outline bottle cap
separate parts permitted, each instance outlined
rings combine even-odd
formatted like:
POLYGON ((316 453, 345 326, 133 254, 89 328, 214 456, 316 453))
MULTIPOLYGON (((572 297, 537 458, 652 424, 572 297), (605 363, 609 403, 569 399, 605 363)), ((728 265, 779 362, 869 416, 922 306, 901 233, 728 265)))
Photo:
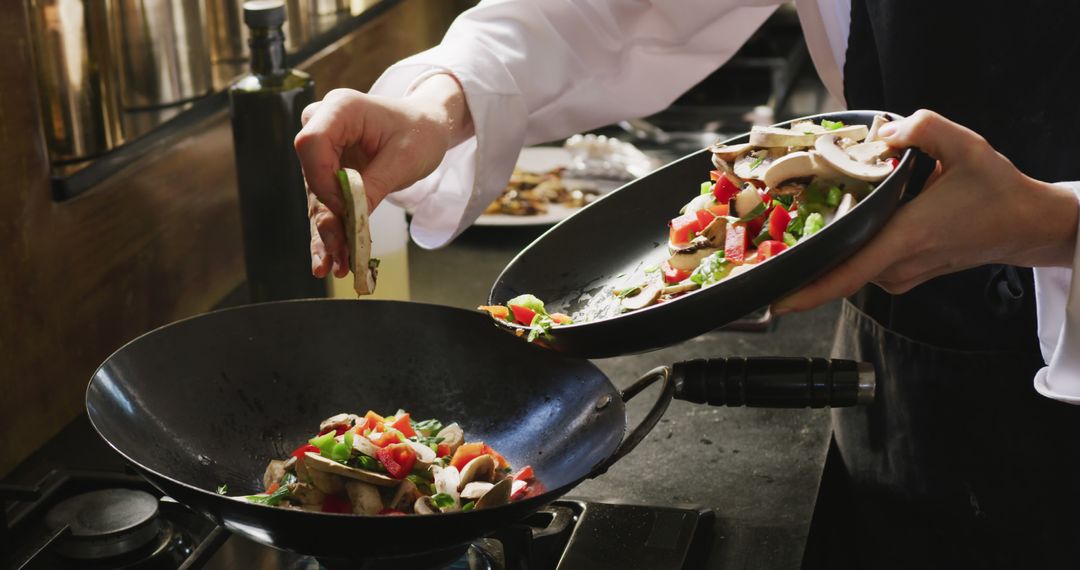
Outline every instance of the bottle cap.
POLYGON ((286 17, 286 9, 283 0, 250 0, 243 4, 244 23, 248 26, 254 28, 276 28, 280 27, 284 24, 286 17))

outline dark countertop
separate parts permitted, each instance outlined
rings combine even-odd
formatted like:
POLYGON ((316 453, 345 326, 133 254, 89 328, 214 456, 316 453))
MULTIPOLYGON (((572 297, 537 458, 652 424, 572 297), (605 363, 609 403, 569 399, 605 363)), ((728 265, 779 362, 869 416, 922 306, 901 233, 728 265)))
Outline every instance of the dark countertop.
MULTIPOLYGON (((827 410, 781 410, 710 407, 675 401, 657 427, 635 450, 598 479, 581 484, 572 494, 579 497, 659 504, 684 503, 714 508, 718 516, 710 568, 799 569, 830 439, 830 424, 827 410)), ((443 250, 425 250, 410 245, 409 256, 411 299, 472 309, 485 301, 491 284, 512 257, 545 229, 473 227, 443 250)), ((655 366, 690 358, 763 355, 828 356, 839 306, 833 304, 815 311, 779 318, 767 333, 715 331, 675 346, 645 354, 597 360, 597 364, 621 389, 655 366)), ((635 425, 652 403, 647 392, 630 403, 630 425, 635 425)))

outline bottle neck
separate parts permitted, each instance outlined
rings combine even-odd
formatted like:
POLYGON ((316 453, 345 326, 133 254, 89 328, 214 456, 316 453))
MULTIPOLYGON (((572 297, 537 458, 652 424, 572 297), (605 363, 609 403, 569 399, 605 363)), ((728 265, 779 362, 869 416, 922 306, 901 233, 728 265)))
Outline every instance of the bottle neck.
POLYGON ((285 56, 284 35, 281 28, 272 29, 266 28, 252 28, 249 43, 251 58, 251 71, 257 75, 276 75, 282 73, 285 69, 285 56))

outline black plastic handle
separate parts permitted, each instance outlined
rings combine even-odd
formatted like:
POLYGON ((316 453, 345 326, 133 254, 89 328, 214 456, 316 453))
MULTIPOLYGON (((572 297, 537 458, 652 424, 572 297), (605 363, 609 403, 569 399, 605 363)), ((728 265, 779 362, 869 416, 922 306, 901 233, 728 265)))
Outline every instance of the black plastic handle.
POLYGON ((731 358, 690 360, 673 364, 672 371, 676 399, 719 406, 740 406, 790 408, 844 407, 871 403, 874 397, 875 376, 872 364, 836 359, 784 357, 731 358))

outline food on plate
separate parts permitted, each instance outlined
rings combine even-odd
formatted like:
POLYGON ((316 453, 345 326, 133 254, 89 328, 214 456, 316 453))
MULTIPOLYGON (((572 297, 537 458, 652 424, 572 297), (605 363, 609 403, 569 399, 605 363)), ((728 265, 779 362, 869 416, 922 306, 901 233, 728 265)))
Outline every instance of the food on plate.
POLYGON ((293 451, 288 458, 270 461, 262 479, 263 493, 234 498, 265 505, 319 512, 378 515, 432 514, 489 508, 542 493, 543 489, 529 465, 515 471, 504 456, 483 442, 466 442, 462 428, 456 423, 444 425, 437 418, 416 422, 403 409, 384 417, 370 410, 363 416, 341 412, 322 421, 316 436, 293 451))
POLYGON ((542 173, 534 172, 515 168, 508 184, 501 196, 491 203, 485 211, 485 215, 500 214, 518 216, 538 215, 547 213, 549 204, 559 204, 572 208, 579 208, 589 203, 597 197, 598 193, 596 189, 582 186, 572 188, 567 186, 562 176, 565 169, 561 167, 542 173))
MULTIPOLYGON (((879 114, 870 125, 846 125, 838 121, 796 121, 787 128, 753 127, 746 143, 710 146, 714 168, 697 193, 668 224, 668 258, 657 266, 644 268, 643 272, 609 293, 618 298, 617 312, 635 311, 676 298, 735 276, 788 250, 848 213, 898 166, 897 152, 877 137, 877 130, 889 119, 879 114)), ((548 334, 552 327, 590 320, 596 313, 548 314, 542 301, 531 295, 520 295, 503 306, 480 307, 496 319, 530 328, 529 340, 548 334)))
POLYGON ((349 253, 349 266, 353 276, 353 286, 358 295, 372 294, 375 290, 379 260, 371 257, 371 242, 368 206, 363 181, 358 172, 350 169, 344 169, 337 172, 345 203, 345 217, 344 224, 349 253))

